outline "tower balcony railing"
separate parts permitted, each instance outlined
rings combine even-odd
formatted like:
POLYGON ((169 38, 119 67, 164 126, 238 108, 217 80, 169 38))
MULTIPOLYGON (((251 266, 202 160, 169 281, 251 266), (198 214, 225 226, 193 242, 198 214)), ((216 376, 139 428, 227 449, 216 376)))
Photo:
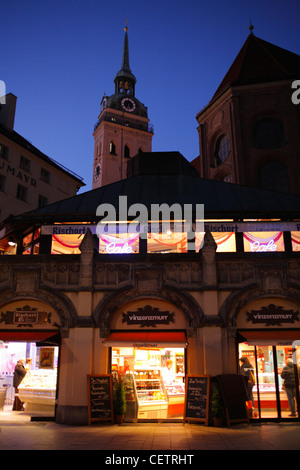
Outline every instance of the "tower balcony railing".
POLYGON ((122 116, 123 117, 118 117, 111 113, 106 113, 105 115, 100 117, 94 126, 94 132, 97 128, 103 121, 110 122, 135 129, 141 130, 145 132, 154 133, 154 128, 153 124, 149 123, 143 123, 137 120, 132 119, 128 120, 122 116))

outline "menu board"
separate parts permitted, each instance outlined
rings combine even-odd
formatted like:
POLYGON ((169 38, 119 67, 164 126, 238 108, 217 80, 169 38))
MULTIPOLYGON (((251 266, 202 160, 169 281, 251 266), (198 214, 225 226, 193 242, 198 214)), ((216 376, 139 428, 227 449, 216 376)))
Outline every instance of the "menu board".
POLYGON ((89 425, 93 421, 113 421, 113 410, 112 387, 112 376, 109 374, 105 375, 88 375, 88 397, 89 419, 89 425))
POLYGON ((202 421, 208 424, 209 406, 209 396, 210 380, 210 376, 204 375, 200 375, 196 376, 186 376, 186 387, 185 406, 184 421, 202 421))
POLYGON ((231 423, 249 422, 249 418, 248 413, 246 406, 246 401, 248 401, 248 397, 247 392, 245 378, 243 375, 235 374, 221 374, 216 377, 220 386, 222 393, 223 400, 226 412, 227 425, 230 426, 231 423))

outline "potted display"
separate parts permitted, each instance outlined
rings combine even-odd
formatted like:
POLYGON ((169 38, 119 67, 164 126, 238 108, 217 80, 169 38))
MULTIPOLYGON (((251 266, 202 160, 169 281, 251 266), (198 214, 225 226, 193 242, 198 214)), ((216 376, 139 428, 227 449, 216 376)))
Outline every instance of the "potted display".
POLYGON ((218 427, 222 427, 223 425, 225 414, 225 410, 221 393, 219 386, 217 382, 213 383, 213 387, 211 399, 211 405, 210 409, 211 411, 211 415, 213 422, 214 426, 218 427))
POLYGON ((114 408, 115 420, 117 424, 122 424, 124 419, 124 414, 125 416, 127 406, 126 402, 125 389, 122 379, 119 379, 116 386, 114 394, 114 408))

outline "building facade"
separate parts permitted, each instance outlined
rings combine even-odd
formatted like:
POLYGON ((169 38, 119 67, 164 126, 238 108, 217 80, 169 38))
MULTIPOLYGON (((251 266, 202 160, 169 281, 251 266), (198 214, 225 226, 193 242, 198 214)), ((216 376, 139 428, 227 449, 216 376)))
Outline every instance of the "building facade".
POLYGON ((183 419, 186 376, 193 375, 239 374, 239 357, 248 356, 255 371, 254 408, 253 419, 264 420, 298 419, 298 415, 291 417, 280 371, 291 356, 299 363, 300 307, 299 259, 300 199, 296 196, 201 179, 190 164, 179 154, 150 153, 135 157, 132 161, 135 170, 131 178, 14 218, 13 226, 6 225, 4 239, 14 238, 17 248, 0 257, 0 332, 2 364, 7 363, 14 344, 26 344, 35 360, 35 370, 31 372, 31 382, 20 392, 27 413, 43 413, 51 407, 57 423, 84 425, 89 422, 89 400, 87 376, 107 374, 126 379, 128 407, 126 420, 131 421, 154 419, 183 419), (165 211, 161 222, 135 229, 133 205, 138 202, 151 214, 154 204, 193 206, 205 204, 204 226, 195 224, 200 212, 192 211, 193 236, 191 246, 186 245, 191 227, 178 225, 171 219, 170 231, 163 231, 164 223, 170 220, 165 211), (53 396, 44 404, 45 369, 41 365, 46 354, 52 358, 48 372, 48 391, 53 396), (116 225, 111 225, 99 208, 118 208, 116 225), (124 226, 121 188, 131 217, 124 226), (32 243, 24 248, 24 240, 31 234, 32 243), (101 220, 108 229, 99 232, 101 220), (172 168, 168 163, 169 157, 176 163, 172 168), (160 163, 167 160, 163 170, 160 163))
POLYGON ((79 189, 84 186, 82 178, 64 167, 44 154, 23 137, 14 130, 14 123, 17 98, 11 93, 6 95, 5 104, 0 104, 0 220, 3 220, 11 215, 16 215, 57 201, 64 198, 76 195, 79 189))
POLYGON ((202 177, 257 187, 299 194, 300 137, 299 130, 299 118, 300 108, 292 102, 292 83, 299 78, 300 66, 300 56, 259 38, 251 31, 248 37, 208 105, 197 114, 200 156, 195 159, 194 163, 202 177))
MULTIPOLYGON (((139 152, 127 162, 127 179, 119 171, 121 161, 118 149, 117 177, 111 185, 108 171, 93 190, 14 217, 1 224, 0 289, 0 352, 1 378, 7 389, 8 407, 13 400, 12 376, 14 363, 20 356, 33 358, 33 366, 19 389, 19 396, 25 404, 25 414, 50 413, 59 424, 85 425, 90 422, 90 377, 112 377, 114 385, 121 377, 126 385, 127 421, 141 421, 151 419, 184 419, 186 380, 189 376, 236 377, 241 374, 240 358, 248 358, 255 374, 250 396, 253 407, 249 413, 254 420, 299 420, 299 411, 292 409, 299 401, 299 382, 297 367, 300 363, 300 198, 291 187, 282 192, 258 187, 244 176, 256 168, 254 155, 249 151, 250 141, 235 154, 233 150, 238 140, 222 145, 220 170, 229 164, 223 178, 209 172, 209 149, 226 130, 231 139, 239 120, 229 121, 234 102, 250 103, 247 93, 257 91, 261 82, 234 86, 234 92, 247 90, 245 96, 234 94, 232 81, 198 117, 202 149, 199 161, 190 164, 179 152, 139 152), (291 401, 287 395, 282 372, 291 359, 296 397, 291 401), (200 124, 202 117, 208 118, 206 123, 200 124), (235 178, 224 178, 230 173, 235 178)), ((126 30, 122 73, 116 77, 116 93, 108 100, 95 134, 95 148, 98 133, 108 122, 123 139, 126 126, 104 119, 112 110, 114 119, 122 114, 122 101, 137 105, 134 96, 134 80, 129 68, 126 30), (120 88, 124 78, 129 79, 124 91, 120 88)), ((260 50, 262 42, 250 34, 244 53, 253 47, 260 50)), ((293 108, 289 121, 286 132, 295 132, 293 108)), ((284 146, 273 149, 278 158, 284 146)), ((289 91, 290 78, 282 80, 289 91)), ((135 115, 124 110, 125 119, 135 115)), ((106 153, 105 160, 111 165, 110 155, 106 153)), ((248 113, 252 120, 259 115, 248 113)), ((100 154, 96 149, 95 165, 100 154)), ((152 137, 146 130, 140 134, 152 137)), ((148 123, 146 115, 139 117, 148 123)), ((270 87, 280 86, 272 81, 270 87)), ((260 98, 266 97, 265 88, 260 98)))
POLYGON ((135 93, 136 78, 131 71, 129 63, 129 56, 128 35, 127 28, 125 28, 124 44, 121 69, 116 75, 114 80, 115 86, 115 93, 110 96, 104 95, 101 102, 101 111, 94 129, 94 148, 93 181, 92 185, 93 189, 123 179, 127 177, 127 162, 134 156, 141 152, 150 152, 152 147, 153 128, 149 123, 147 107, 136 98, 135 93))

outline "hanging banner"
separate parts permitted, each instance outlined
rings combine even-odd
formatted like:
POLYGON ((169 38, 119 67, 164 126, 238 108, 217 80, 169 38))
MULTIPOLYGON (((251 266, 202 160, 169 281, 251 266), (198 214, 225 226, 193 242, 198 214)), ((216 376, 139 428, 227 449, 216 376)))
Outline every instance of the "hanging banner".
MULTIPOLYGON (((212 232, 229 232, 233 233, 242 232, 281 231, 281 232, 300 231, 300 223, 296 222, 270 222, 266 221, 260 222, 261 221, 249 222, 231 222, 223 221, 205 222, 204 220, 204 230, 212 232)), ((92 234, 97 234, 97 225, 83 224, 56 224, 54 225, 43 225, 41 228, 41 235, 80 234, 85 234, 89 228, 92 234)), ((130 224, 112 224, 112 232, 108 231, 107 233, 115 233, 115 228, 117 228, 117 233, 135 233, 139 232, 144 233, 146 227, 143 227, 138 224, 128 223, 130 224)), ((160 227, 158 223, 157 232, 160 233, 160 227)), ((148 232, 151 232, 150 227, 148 227, 148 232)))

